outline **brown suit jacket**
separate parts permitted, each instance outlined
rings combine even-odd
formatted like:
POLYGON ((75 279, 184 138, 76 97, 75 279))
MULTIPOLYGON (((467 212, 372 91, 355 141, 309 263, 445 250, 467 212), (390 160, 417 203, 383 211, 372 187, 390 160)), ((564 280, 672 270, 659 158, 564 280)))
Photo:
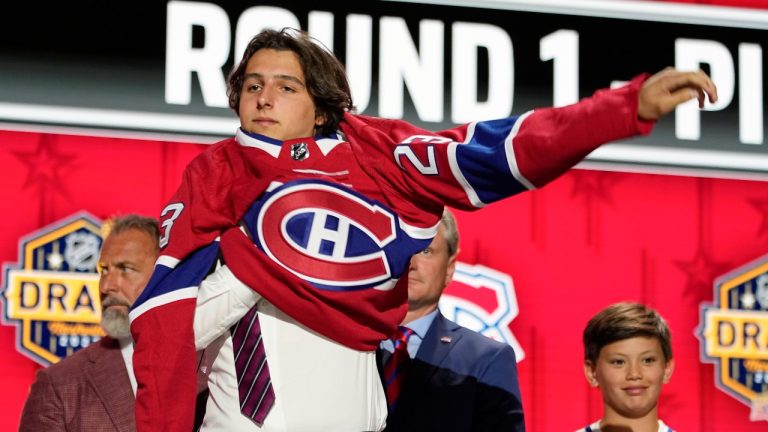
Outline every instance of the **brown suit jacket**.
POLYGON ((80 431, 94 432, 101 431, 135 431, 134 410, 135 398, 132 391, 128 374, 117 341, 106 336, 105 338, 45 369, 39 370, 23 409, 19 430, 37 432, 80 431))

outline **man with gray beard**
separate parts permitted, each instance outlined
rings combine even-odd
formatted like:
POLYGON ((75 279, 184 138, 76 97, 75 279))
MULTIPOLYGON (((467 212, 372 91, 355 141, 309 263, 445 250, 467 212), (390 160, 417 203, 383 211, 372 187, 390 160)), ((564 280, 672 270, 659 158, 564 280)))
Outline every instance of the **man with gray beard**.
POLYGON ((131 336, 128 310, 144 288, 152 273, 159 249, 159 232, 157 219, 132 214, 115 218, 106 224, 109 232, 102 245, 98 266, 100 276, 99 287, 102 310, 101 326, 108 336, 49 367, 38 372, 23 410, 19 431, 135 431, 134 411, 136 384, 132 366, 133 342, 131 336))

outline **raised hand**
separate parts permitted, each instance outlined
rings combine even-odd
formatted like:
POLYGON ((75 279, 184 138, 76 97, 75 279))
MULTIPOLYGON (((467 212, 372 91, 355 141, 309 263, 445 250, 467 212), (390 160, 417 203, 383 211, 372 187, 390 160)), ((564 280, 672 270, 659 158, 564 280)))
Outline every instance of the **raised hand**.
POLYGON ((708 75, 700 70, 696 71, 684 72, 669 67, 655 74, 645 81, 640 89, 638 105, 638 117, 644 120, 657 120, 677 107, 678 105, 694 98, 698 98, 700 108, 704 107, 705 97, 709 97, 710 102, 715 102, 717 98, 717 88, 708 75))

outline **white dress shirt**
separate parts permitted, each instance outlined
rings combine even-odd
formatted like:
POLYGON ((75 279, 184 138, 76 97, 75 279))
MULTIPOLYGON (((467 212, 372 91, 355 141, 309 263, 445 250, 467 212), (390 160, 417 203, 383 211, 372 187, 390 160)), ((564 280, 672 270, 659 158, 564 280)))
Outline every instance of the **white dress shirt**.
POLYGON ((132 337, 123 338, 117 339, 121 350, 121 354, 125 363, 134 396, 136 395, 137 387, 137 383, 133 369, 133 364, 132 359, 134 350, 132 337))
POLYGON ((375 351, 367 352, 353 350, 311 331, 264 299, 236 278, 226 266, 222 266, 202 283, 198 294, 194 325, 196 350, 205 349, 199 372, 207 376, 210 394, 201 431, 254 431, 283 432, 325 431, 344 432, 378 431, 384 429, 387 411, 386 402, 375 361, 375 351), (239 400, 230 329, 256 302, 265 350, 276 400, 263 425, 259 426, 240 413, 239 400))

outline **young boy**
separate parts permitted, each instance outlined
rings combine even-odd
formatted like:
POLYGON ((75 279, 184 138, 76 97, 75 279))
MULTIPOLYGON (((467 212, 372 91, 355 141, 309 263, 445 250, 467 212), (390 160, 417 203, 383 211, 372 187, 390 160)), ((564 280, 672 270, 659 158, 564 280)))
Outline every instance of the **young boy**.
POLYGON ((583 333, 583 342, 585 350, 584 373, 591 386, 600 388, 604 404, 603 418, 578 431, 593 432, 628 431, 639 432, 673 432, 658 416, 657 404, 662 385, 668 382, 674 369, 669 328, 664 320, 656 311, 638 303, 625 302, 612 305, 602 310, 589 321, 583 333))

